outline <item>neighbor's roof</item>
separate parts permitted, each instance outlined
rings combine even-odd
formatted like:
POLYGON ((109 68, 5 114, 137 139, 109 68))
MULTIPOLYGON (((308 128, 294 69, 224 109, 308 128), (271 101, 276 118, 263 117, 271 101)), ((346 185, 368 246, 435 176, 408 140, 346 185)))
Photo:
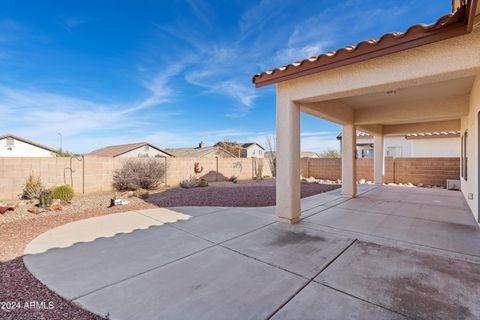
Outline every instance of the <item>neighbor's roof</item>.
POLYGON ((35 146, 55 153, 58 151, 48 146, 40 144, 36 142, 20 137, 13 134, 2 134, 1 136, 0 134, 0 139, 3 139, 11 137, 12 138, 35 146))
POLYGON ((147 145, 160 151, 168 155, 172 156, 171 154, 149 143, 145 142, 138 142, 140 143, 135 143, 119 145, 109 146, 99 149, 92 151, 86 155, 90 155, 104 157, 115 157, 144 146, 147 145))
POLYGON ((231 156, 232 157, 237 157, 223 148, 218 146, 206 146, 208 147, 204 147, 200 148, 199 147, 191 148, 171 148, 165 149, 170 153, 172 154, 176 157, 203 157, 213 152, 219 151, 227 154, 231 156))
POLYGON ((259 146, 262 150, 265 150, 261 145, 255 142, 252 142, 248 143, 240 143, 240 144, 242 148, 247 148, 251 146, 255 145, 259 146))
POLYGON ((354 45, 346 46, 335 51, 325 53, 254 75, 252 81, 256 87, 260 87, 332 69, 401 51, 462 35, 471 32, 477 4, 477 0, 466 0, 468 1, 452 13, 441 17, 435 23, 426 25, 420 24, 413 25, 404 32, 394 32, 385 34, 377 39, 366 40, 354 45))

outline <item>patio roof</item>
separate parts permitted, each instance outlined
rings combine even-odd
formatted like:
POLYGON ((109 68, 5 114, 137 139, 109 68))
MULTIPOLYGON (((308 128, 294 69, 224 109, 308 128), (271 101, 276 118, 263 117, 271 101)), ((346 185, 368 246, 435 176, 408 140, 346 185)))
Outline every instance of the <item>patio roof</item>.
MULTIPOLYGON (((252 81, 256 87, 260 87, 320 72, 394 53, 458 36, 471 32, 477 6, 477 0, 467 0, 454 12, 443 16, 434 23, 429 25, 419 24, 413 25, 404 32, 394 32, 386 34, 377 39, 366 40, 361 42, 356 45, 343 47, 335 51, 325 53, 254 75, 252 81)), ((455 8, 455 2, 451 5, 455 8)))

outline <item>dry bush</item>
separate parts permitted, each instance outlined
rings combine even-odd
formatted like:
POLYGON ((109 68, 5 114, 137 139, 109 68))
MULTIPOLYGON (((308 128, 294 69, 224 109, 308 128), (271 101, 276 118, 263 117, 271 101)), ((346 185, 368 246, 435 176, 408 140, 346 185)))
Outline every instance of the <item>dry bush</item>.
POLYGON ((31 200, 36 199, 38 199, 41 193, 44 189, 44 187, 40 177, 35 177, 37 176, 30 175, 27 179, 25 185, 23 189, 22 198, 25 199, 31 200))
POLYGON ((163 161, 156 159, 132 159, 124 163, 122 167, 114 172, 113 183, 114 188, 120 191, 133 191, 140 189, 151 190, 157 188, 162 181, 164 181, 166 170, 163 161))

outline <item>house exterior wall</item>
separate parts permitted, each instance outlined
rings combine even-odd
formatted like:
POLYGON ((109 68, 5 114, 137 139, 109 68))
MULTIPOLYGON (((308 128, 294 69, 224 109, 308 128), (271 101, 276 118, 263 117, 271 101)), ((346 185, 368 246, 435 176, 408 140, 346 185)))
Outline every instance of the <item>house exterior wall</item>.
POLYGON ((264 150, 257 145, 255 144, 243 150, 242 151, 242 157, 253 158, 264 158, 264 150))
POLYGON ((125 153, 118 156, 117 157, 127 158, 138 157, 170 157, 169 155, 157 149, 150 146, 148 146, 148 150, 145 150, 145 146, 141 146, 143 147, 140 147, 125 153))
POLYGON ((14 145, 11 149, 13 150, 8 150, 7 145, 7 140, 8 139, 4 138, 0 140, 0 157, 55 157, 55 155, 50 151, 24 142, 16 139, 14 139, 14 145))
POLYGON ((467 180, 465 177, 461 177, 462 191, 469 206, 477 221, 479 221, 478 204, 479 190, 478 185, 479 181, 478 170, 478 163, 479 159, 478 156, 479 150, 478 146, 479 142, 478 129, 478 114, 480 111, 480 75, 475 78, 470 97, 470 108, 468 116, 462 118, 461 132, 463 136, 465 132, 468 132, 467 145, 467 150, 466 154, 467 158, 467 180), (471 195, 471 199, 469 199, 469 195, 471 195))
MULTIPOLYGON (((384 136, 384 152, 385 156, 398 157, 460 157, 461 149, 460 137, 442 138, 408 139, 403 136, 384 136)), ((373 150, 373 148, 367 145, 357 145, 357 153, 359 158, 362 157, 362 150, 373 150)), ((358 142, 362 144, 369 143, 373 144, 373 138, 368 139, 358 139, 358 142)))
POLYGON ((408 140, 411 141, 411 151, 412 157, 460 157, 461 151, 461 146, 460 137, 452 137, 450 138, 444 138, 422 139, 416 139, 408 140))

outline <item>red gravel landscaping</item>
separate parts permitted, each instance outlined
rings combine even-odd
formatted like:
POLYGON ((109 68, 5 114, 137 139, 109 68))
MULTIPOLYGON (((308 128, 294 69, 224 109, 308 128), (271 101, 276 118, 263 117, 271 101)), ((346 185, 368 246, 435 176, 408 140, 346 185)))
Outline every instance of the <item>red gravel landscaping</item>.
MULTIPOLYGON (((275 180, 264 180, 262 181, 240 181, 236 184, 229 182, 216 182, 210 183, 208 187, 188 189, 179 188, 173 189, 160 193, 151 195, 148 201, 162 207, 191 206, 217 206, 240 207, 250 207, 271 206, 275 205, 275 180)), ((310 196, 339 188, 341 185, 329 184, 301 183, 301 198, 310 196)))

